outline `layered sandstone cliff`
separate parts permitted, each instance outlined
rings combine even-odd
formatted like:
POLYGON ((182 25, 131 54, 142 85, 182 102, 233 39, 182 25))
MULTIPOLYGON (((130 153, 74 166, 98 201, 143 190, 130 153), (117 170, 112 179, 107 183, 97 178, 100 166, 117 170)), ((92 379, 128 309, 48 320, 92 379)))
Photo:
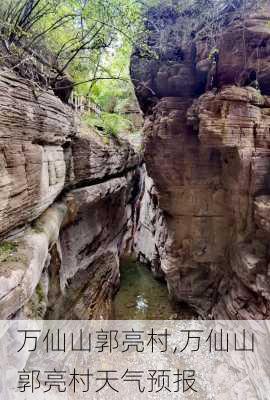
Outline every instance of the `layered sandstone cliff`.
POLYGON ((6 70, 1 70, 0 75, 0 189, 0 318, 79 318, 84 319, 108 317, 111 298, 119 284, 119 257, 128 245, 132 233, 133 203, 138 195, 135 190, 138 174, 139 157, 125 141, 110 140, 107 144, 95 133, 84 128, 80 129, 71 109, 49 92, 38 90, 27 81, 6 70))
POLYGON ((112 139, 107 143, 97 134, 79 125, 71 110, 51 93, 43 91, 7 70, 0 70, 0 318, 70 318, 74 319, 109 318, 112 297, 119 286, 119 258, 127 249, 134 251, 140 260, 150 265, 155 277, 166 279, 170 295, 178 302, 184 302, 194 307, 203 317, 226 318, 270 318, 269 252, 270 218, 270 99, 269 94, 270 20, 269 3, 265 1, 266 7, 235 10, 222 7, 216 11, 218 28, 214 39, 201 23, 194 28, 194 15, 167 6, 149 10, 147 17, 148 43, 156 57, 148 57, 136 50, 132 60, 131 71, 138 99, 145 116, 144 141, 144 157, 147 168, 139 167, 141 159, 126 141, 112 139), (250 86, 247 78, 253 70, 257 73, 260 90, 250 86), (214 74, 211 56, 213 50, 218 49, 219 55, 214 74))
MULTIPOLYGON (((140 105, 146 116, 144 132, 144 156, 147 170, 156 188, 158 206, 161 210, 166 237, 160 240, 160 235, 153 235, 152 267, 156 262, 155 253, 160 255, 160 268, 165 275, 171 295, 178 301, 190 304, 204 317, 244 319, 249 318, 270 318, 269 246, 270 98, 268 97, 270 73, 269 65, 270 49, 270 3, 265 1, 265 8, 254 7, 248 10, 232 10, 221 8, 218 18, 219 29, 212 43, 203 25, 190 32, 194 26, 192 15, 179 13, 178 8, 162 7, 150 10, 148 14, 149 44, 156 56, 148 58, 137 50, 133 56, 131 71, 140 105), (261 91, 249 86, 243 79, 256 70, 261 91), (212 49, 218 49, 219 57, 216 67, 211 59, 212 49), (209 87, 209 77, 215 66, 214 86, 209 87)), ((152 216, 152 232, 159 231, 159 219, 152 216)), ((143 226, 149 224, 149 210, 141 216, 143 226)), ((136 252, 147 254, 142 240, 136 252)))

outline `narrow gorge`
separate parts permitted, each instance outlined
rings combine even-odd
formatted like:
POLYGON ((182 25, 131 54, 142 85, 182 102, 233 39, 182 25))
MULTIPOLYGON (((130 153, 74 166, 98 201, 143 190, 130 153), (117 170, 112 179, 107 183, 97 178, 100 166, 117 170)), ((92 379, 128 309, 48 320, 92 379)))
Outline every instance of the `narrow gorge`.
MULTIPOLYGON (((269 247, 270 223, 270 1, 243 7, 241 0, 236 7, 217 6, 215 45, 208 39, 211 35, 198 20, 198 15, 184 12, 173 6, 150 7, 145 18, 148 45, 151 51, 146 54, 139 48, 135 48, 131 57, 130 73, 144 121, 141 144, 135 143, 131 134, 104 139, 100 132, 85 125, 79 114, 54 94, 53 90, 34 89, 27 78, 4 66, 0 69, 0 319, 108 319, 113 317, 113 300, 120 287, 120 262, 130 256, 147 266, 154 279, 160 282, 162 295, 167 295, 163 311, 158 294, 153 300, 151 318, 168 314, 166 318, 243 319, 270 319, 270 258, 269 247), (256 74, 256 86, 251 77, 256 74), (169 298, 173 308, 167 305, 169 298)), ((121 294, 116 300, 118 304, 134 308, 134 302, 121 294)), ((136 285, 136 267, 127 281, 130 288, 136 285)), ((118 317, 127 320, 131 315, 119 312, 118 317)), ((146 290, 155 292, 155 286, 146 283, 146 290)))

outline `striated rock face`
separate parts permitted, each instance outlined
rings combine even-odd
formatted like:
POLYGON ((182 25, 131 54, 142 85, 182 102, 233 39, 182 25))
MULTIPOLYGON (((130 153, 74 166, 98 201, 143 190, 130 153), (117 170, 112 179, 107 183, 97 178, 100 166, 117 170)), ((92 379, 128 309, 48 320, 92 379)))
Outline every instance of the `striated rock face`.
POLYGON ((0 199, 0 238, 15 228, 21 226, 39 216, 55 199, 63 189, 65 181, 66 169, 62 144, 69 143, 75 132, 73 119, 70 117, 69 110, 51 94, 43 92, 37 93, 22 79, 5 71, 0 72, 0 88, 1 92, 0 101, 1 116, 0 121, 0 186, 1 190, 0 199))
POLYGON ((152 179, 147 174, 144 166, 141 172, 141 188, 140 195, 135 206, 135 228, 133 240, 133 250, 139 261, 150 266, 155 277, 160 278, 164 278, 164 273, 161 267, 161 261, 166 255, 164 251, 164 245, 167 239, 166 227, 163 214, 158 205, 158 197, 152 179))
MULTIPOLYGON (((212 47, 198 30, 188 38, 177 34, 180 22, 186 17, 186 25, 193 25, 189 16, 177 15, 177 11, 165 12, 162 8, 148 14, 148 25, 157 27, 149 32, 149 42, 158 55, 155 59, 140 58, 140 54, 134 53, 131 70, 139 101, 146 115, 144 143, 144 154, 147 170, 154 183, 167 234, 163 242, 152 236, 157 253, 161 254, 160 267, 166 277, 170 293, 177 301, 190 303, 203 317, 243 319, 248 318, 270 318, 269 287, 269 231, 268 210, 270 158, 270 100, 267 96, 268 79, 270 79, 268 41, 270 44, 270 11, 253 10, 240 14, 227 14, 227 22, 223 23, 214 47, 220 49, 215 79, 218 88, 208 92, 206 84, 212 71, 209 57, 212 47), (253 70, 257 71, 261 92, 249 86, 243 87, 243 79, 253 70), (164 35, 168 39, 161 52, 159 45, 164 35)), ((159 224, 147 211, 143 219, 153 221, 151 231, 159 230, 159 224)), ((139 243, 137 253, 146 253, 143 243, 139 243)), ((148 257, 154 266, 154 257, 148 257)))
POLYGON ((269 83, 269 65, 270 59, 269 26, 269 4, 267 0, 264 6, 257 10, 249 13, 241 18, 235 18, 223 31, 218 43, 220 54, 220 61, 218 65, 219 86, 238 83, 243 84, 246 77, 245 71, 256 70, 259 82, 262 89, 265 94, 270 94, 269 83))
POLYGON ((140 162, 138 154, 135 154, 134 149, 127 142, 123 141, 120 147, 119 143, 115 142, 116 139, 112 139, 110 145, 104 145, 103 139, 97 135, 93 136, 85 133, 75 138, 72 143, 72 152, 73 174, 71 181, 71 184, 80 186, 89 183, 94 183, 114 177, 118 176, 136 167, 140 162))
POLYGON ((128 232, 132 233, 132 188, 137 174, 131 171, 126 177, 116 178, 93 186, 71 191, 66 198, 68 209, 67 219, 61 233, 60 244, 62 263, 59 272, 59 293, 52 296, 52 305, 57 304, 57 308, 53 307, 53 311, 47 315, 53 319, 65 318, 76 319, 94 319, 99 316, 106 319, 110 314, 111 300, 119 286, 120 281, 119 268, 119 257, 128 245, 128 232), (65 293, 63 299, 61 293, 65 293))
POLYGON ((12 73, 0 70, 0 109, 0 240, 0 318, 109 318, 111 298, 119 285, 119 257, 130 247, 133 221, 133 205, 138 195, 138 174, 137 167, 140 163, 140 157, 126 141, 112 139, 106 144, 100 136, 84 127, 79 128, 71 110, 51 93, 39 91, 12 73))

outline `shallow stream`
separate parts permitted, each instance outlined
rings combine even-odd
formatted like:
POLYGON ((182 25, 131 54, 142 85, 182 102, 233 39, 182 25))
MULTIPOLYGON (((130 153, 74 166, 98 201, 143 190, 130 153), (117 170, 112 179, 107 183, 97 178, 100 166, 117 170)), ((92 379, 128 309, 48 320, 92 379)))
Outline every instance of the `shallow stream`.
POLYGON ((166 283, 155 279, 149 269, 144 265, 131 258, 126 258, 122 260, 120 269, 121 277, 121 286, 114 300, 113 309, 113 319, 123 320, 127 319, 148 320, 185 319, 190 319, 194 318, 194 312, 185 306, 173 305, 169 298, 166 283))

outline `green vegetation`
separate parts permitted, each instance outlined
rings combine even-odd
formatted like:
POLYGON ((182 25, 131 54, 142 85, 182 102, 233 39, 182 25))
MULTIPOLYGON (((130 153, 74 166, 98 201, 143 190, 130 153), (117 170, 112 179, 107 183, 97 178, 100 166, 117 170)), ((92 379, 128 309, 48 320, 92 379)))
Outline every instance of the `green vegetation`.
MULTIPOLYGON (((69 77, 65 89, 73 89, 74 93, 97 104, 104 113, 98 123, 105 127, 105 132, 113 134, 117 133, 117 126, 126 123, 117 110, 118 102, 134 97, 129 76, 129 62, 132 49, 139 41, 143 43, 142 37, 145 29, 142 16, 145 6, 140 1, 128 0, 11 0, 0 3, 0 37, 2 48, 0 63, 7 63, 26 77, 31 79, 36 85, 57 88, 58 82, 65 77, 69 77)), ((92 121, 91 114, 85 120, 92 121)))
POLYGON ((16 244, 12 242, 4 242, 0 243, 0 262, 11 261, 17 261, 16 253, 17 251, 17 244, 16 244))
POLYGON ((33 224, 32 229, 33 231, 38 234, 43 233, 44 233, 44 230, 41 222, 40 224, 39 221, 37 221, 33 224))
MULTIPOLYGON (((130 57, 134 47, 143 56, 150 58, 162 58, 163 52, 168 51, 171 41, 171 35, 190 38, 190 34, 198 29, 212 43, 210 48, 215 47, 215 37, 222 22, 220 18, 220 10, 225 7, 237 8, 247 6, 252 0, 171 0, 165 1, 159 0, 9 0, 0 2, 0 42, 1 50, 0 63, 8 65, 39 86, 52 87, 56 93, 61 85, 62 95, 57 94, 66 103, 72 90, 77 95, 101 108, 102 112, 100 116, 91 114, 84 116, 86 123, 102 128, 104 133, 114 135, 126 125, 132 131, 130 123, 121 111, 121 106, 134 98, 133 87, 130 81, 129 72, 130 57), (179 18, 178 31, 172 31, 171 23, 154 46, 148 47, 146 37, 151 29, 154 38, 159 27, 144 23, 148 13, 155 13, 158 7, 161 25, 164 18, 179 18), (186 17, 191 17, 188 24, 186 17)), ((38 96, 38 90, 33 89, 34 93, 38 96)))
POLYGON ((36 288, 36 294, 38 298, 38 304, 42 303, 44 301, 45 297, 44 291, 41 283, 39 282, 36 288))
POLYGON ((93 127, 98 127, 106 135, 111 135, 115 136, 119 132, 131 132, 135 131, 132 122, 123 113, 124 108, 129 102, 133 102, 135 96, 133 90, 133 86, 130 80, 129 73, 129 65, 132 48, 132 42, 123 40, 122 47, 114 47, 114 54, 106 54, 103 59, 103 74, 105 73, 111 76, 118 76, 121 78, 109 80, 103 79, 98 80, 90 85, 87 83, 79 87, 79 94, 83 94, 86 97, 90 95, 91 101, 98 105, 102 111, 99 116, 93 113, 86 113, 83 118, 86 123, 93 127))
POLYGON ((29 317, 33 319, 43 319, 44 317, 44 313, 46 308, 45 303, 46 305, 46 295, 44 291, 44 289, 41 282, 40 281, 37 285, 34 295, 31 298, 26 305, 25 310, 29 317))
POLYGON ((112 136, 116 136, 120 132, 127 132, 133 130, 133 126, 130 120, 116 113, 110 113, 102 112, 99 117, 94 114, 90 113, 85 114, 84 120, 89 126, 94 127, 99 129, 106 135, 112 136))

